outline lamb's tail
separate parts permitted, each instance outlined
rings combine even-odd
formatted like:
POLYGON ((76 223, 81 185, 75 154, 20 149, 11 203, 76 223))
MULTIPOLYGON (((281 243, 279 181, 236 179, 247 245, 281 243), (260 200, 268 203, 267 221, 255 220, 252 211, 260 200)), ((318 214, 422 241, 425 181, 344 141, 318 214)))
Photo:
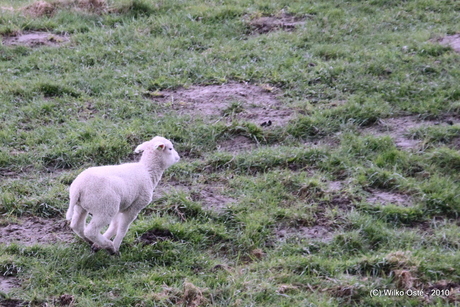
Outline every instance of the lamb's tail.
POLYGON ((74 210, 74 206, 79 202, 80 198, 80 191, 78 190, 76 191, 71 189, 70 192, 70 196, 69 207, 66 214, 66 220, 70 221, 72 218, 74 210))

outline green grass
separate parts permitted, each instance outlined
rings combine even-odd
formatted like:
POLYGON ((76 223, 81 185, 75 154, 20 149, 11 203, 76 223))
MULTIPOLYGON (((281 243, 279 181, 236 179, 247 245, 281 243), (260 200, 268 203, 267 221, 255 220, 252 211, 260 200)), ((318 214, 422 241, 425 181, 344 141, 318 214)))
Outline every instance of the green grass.
MULTIPOLYGON (((458 20, 460 4, 455 1, 420 0, 408 1, 272 1, 250 0, 210 1, 200 0, 182 1, 108 0, 109 11, 97 14, 67 5, 50 16, 29 17, 19 11, 1 10, 0 33, 4 37, 31 30, 70 35, 70 42, 61 46, 28 47, 0 45, 0 212, 3 225, 31 216, 63 219, 68 204, 68 186, 80 171, 90 166, 133 161, 132 151, 138 144, 158 134, 171 139, 183 160, 167 171, 160 185, 170 184, 176 187, 154 202, 135 220, 122 244, 120 257, 112 257, 102 251, 95 254, 81 241, 43 245, 0 244, 0 274, 19 278, 20 287, 8 293, 0 293, 0 300, 18 300, 29 306, 60 306, 62 295, 70 295, 76 306, 344 306, 406 306, 458 304, 460 261, 458 230, 460 207, 460 156, 458 152, 460 96, 460 54, 436 42, 443 36, 460 32, 458 20), (198 85, 223 84, 229 82, 244 82, 276 88, 281 104, 295 113, 292 119, 281 127, 264 128, 249 120, 229 121, 236 115, 246 111, 240 101, 231 100, 221 114, 227 120, 213 121, 196 114, 178 114, 167 105, 154 102, 152 94, 198 85), (421 143, 408 151, 398 147, 393 137, 368 134, 381 120, 411 115, 430 120, 406 133, 421 143), (279 30, 260 34, 249 23, 258 17, 284 15, 299 17, 303 22, 292 31, 279 30), (199 197, 201 189, 219 187, 223 196, 233 199, 221 212, 204 210, 207 199, 199 197), (378 191, 403 195, 411 200, 410 205, 394 203, 374 204, 368 196, 378 191), (219 149, 222 142, 243 136, 255 147, 249 150, 225 152, 219 149), (428 296, 370 296, 371 289, 423 290, 428 296), (151 245, 141 242, 142 234, 155 229, 172 235, 151 245), (432 288, 449 284, 450 295, 430 296, 432 288), (326 230, 326 236, 305 235, 315 227, 326 230)), ((0 0, 0 7, 20 8, 32 2, 0 0)))

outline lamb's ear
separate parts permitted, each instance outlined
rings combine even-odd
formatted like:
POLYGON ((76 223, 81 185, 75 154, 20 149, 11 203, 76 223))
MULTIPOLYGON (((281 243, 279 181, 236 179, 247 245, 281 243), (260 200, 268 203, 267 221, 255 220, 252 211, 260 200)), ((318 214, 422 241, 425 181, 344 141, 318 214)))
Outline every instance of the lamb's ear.
POLYGON ((147 149, 150 142, 151 141, 146 141, 148 142, 145 142, 137 146, 134 152, 136 153, 140 153, 141 151, 145 151, 147 149))
POLYGON ((166 146, 166 145, 162 143, 157 143, 159 144, 155 144, 154 147, 155 149, 160 150, 165 150, 166 146))

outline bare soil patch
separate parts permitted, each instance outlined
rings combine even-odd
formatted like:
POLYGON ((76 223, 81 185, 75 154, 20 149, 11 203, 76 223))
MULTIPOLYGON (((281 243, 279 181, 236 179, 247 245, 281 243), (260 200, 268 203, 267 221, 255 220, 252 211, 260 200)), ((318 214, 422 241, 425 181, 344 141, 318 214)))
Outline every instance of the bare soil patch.
POLYGON ((168 230, 155 228, 148 231, 142 234, 138 239, 138 241, 143 243, 145 245, 149 245, 154 244, 160 241, 171 240, 176 240, 174 235, 168 230))
POLYGON ((51 46, 58 46, 63 44, 69 42, 69 37, 65 35, 59 35, 46 32, 28 32, 19 34, 12 36, 8 36, 3 38, 3 44, 7 46, 14 46, 21 45, 30 47, 51 46))
POLYGON ((394 141, 396 146, 404 150, 409 150, 416 149, 421 144, 421 140, 415 139, 415 138, 411 131, 425 126, 430 126, 446 124, 452 125, 459 122, 455 117, 447 117, 440 120, 423 120, 416 116, 403 116, 405 117, 390 118, 379 120, 378 124, 374 126, 365 128, 362 130, 365 134, 369 134, 380 137, 385 136, 390 136, 394 141))
POLYGON ((24 301, 15 299, 3 299, 5 300, 0 299, 0 306, 3 307, 13 307, 28 306, 28 303, 24 301))
POLYGON ((18 177, 19 173, 19 171, 17 171, 7 168, 0 168, 0 177, 4 177, 13 178, 18 177))
POLYGON ((62 295, 55 299, 54 301, 57 301, 59 304, 59 306, 74 306, 75 304, 75 300, 74 296, 67 294, 62 294, 62 295))
POLYGON ((198 192, 192 193, 192 199, 198 201, 202 204, 202 208, 205 210, 212 211, 218 213, 223 213, 226 208, 231 204, 236 202, 236 200, 223 194, 224 188, 223 186, 212 186, 208 185, 202 187, 198 192))
POLYGON ((317 241, 326 243, 331 241, 339 228, 338 226, 341 222, 341 218, 330 219, 327 215, 326 208, 337 208, 346 212, 348 212, 354 208, 353 200, 345 193, 337 192, 342 189, 342 182, 337 181, 331 183, 328 190, 325 191, 328 193, 332 193, 336 194, 329 201, 319 202, 319 209, 315 214, 315 220, 314 225, 308 225, 310 222, 303 223, 303 220, 295 221, 296 226, 281 224, 275 229, 274 234, 278 242, 279 241, 283 241, 294 238, 301 239, 307 239, 313 241, 317 241))
POLYGON ((278 15, 266 17, 262 17, 254 19, 249 22, 249 26, 252 31, 258 34, 262 34, 278 30, 291 31, 295 30, 296 28, 305 24, 305 17, 301 17, 285 13, 283 13, 278 15))
POLYGON ((455 35, 451 35, 443 37, 440 41, 439 39, 439 43, 443 45, 449 46, 456 52, 460 53, 460 34, 453 34, 455 35))
MULTIPOLYGON (((7 276, 1 276, 0 274, 0 292, 8 293, 10 292, 16 288, 20 287, 20 284, 19 279, 15 278, 17 277, 7 276)), ((0 300, 0 306, 3 306, 1 302, 0 300)))
POLYGON ((235 136, 235 137, 231 139, 225 140, 219 142, 219 148, 217 148, 221 151, 232 152, 238 152, 246 150, 250 150, 256 148, 256 144, 249 138, 244 136, 235 136))
POLYGON ((11 243, 16 243, 29 246, 36 244, 52 244, 62 242, 73 242, 75 237, 73 233, 66 224, 66 222, 59 219, 47 219, 36 217, 31 217, 23 220, 18 223, 13 223, 5 225, 0 225, 0 243, 8 244, 11 243))
POLYGON ((228 196, 224 195, 225 186, 208 184, 201 184, 190 186, 179 185, 171 184, 167 184, 169 185, 158 186, 154 193, 154 199, 158 199, 164 197, 168 194, 175 190, 179 190, 185 192, 189 194, 192 200, 201 203, 203 210, 211 211, 215 212, 219 214, 223 213, 226 208, 231 204, 236 202, 236 200, 228 196))
POLYGON ((328 187, 326 191, 327 192, 338 192, 342 190, 345 183, 344 181, 331 181, 328 183, 328 187))
POLYGON ((450 144, 450 145, 453 149, 460 150, 460 137, 456 137, 454 138, 453 138, 450 144))
POLYGON ((248 121, 260 125, 266 124, 270 121, 272 126, 281 126, 286 124, 293 115, 293 110, 285 108, 278 100, 277 90, 271 87, 232 82, 227 84, 219 85, 193 86, 189 88, 181 88, 173 90, 166 90, 154 93, 151 97, 154 102, 171 108, 181 114, 186 114, 196 116, 201 116, 212 119, 240 120, 248 121))
POLYGON ((372 194, 367 198, 367 202, 371 204, 378 205, 385 205, 392 204, 405 207, 409 207, 413 205, 411 197, 407 195, 399 193, 383 191, 372 189, 369 192, 372 194))

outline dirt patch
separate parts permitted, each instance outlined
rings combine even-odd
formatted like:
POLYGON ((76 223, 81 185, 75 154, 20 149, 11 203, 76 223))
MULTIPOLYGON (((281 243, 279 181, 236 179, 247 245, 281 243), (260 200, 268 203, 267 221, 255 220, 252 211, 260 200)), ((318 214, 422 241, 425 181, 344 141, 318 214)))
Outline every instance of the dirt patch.
POLYGON ((329 242, 333 237, 333 233, 329 227, 321 225, 316 225, 311 227, 280 227, 275 230, 275 236, 277 237, 278 241, 282 241, 294 238, 314 240, 314 241, 329 242))
POLYGON ((202 208, 205 210, 212 211, 218 213, 223 213, 224 211, 230 204, 235 203, 235 199, 224 195, 223 194, 224 187, 212 186, 205 186, 196 193, 192 194, 194 200, 198 201, 202 204, 202 208))
POLYGON ((63 35, 59 35, 46 32, 28 32, 13 36, 3 37, 3 45, 10 46, 15 46, 20 45, 32 47, 49 46, 58 46, 68 42, 70 40, 68 36, 63 35))
POLYGON ((59 219, 47 219, 36 217, 31 217, 17 223, 13 223, 5 225, 0 225, 0 243, 8 244, 11 243, 16 243, 29 246, 36 244, 51 244, 63 242, 73 242, 75 237, 73 233, 66 224, 66 222, 59 219))
POLYGON ((60 306, 74 306, 75 300, 74 296, 67 294, 62 294, 57 300, 60 306))
POLYGON ((331 200, 328 202, 323 203, 331 207, 336 207, 344 211, 348 211, 354 208, 355 207, 354 203, 355 201, 359 201, 361 199, 357 196, 352 196, 346 193, 347 192, 343 192, 336 195, 332 196, 331 200))
POLYGON ((292 31, 301 26, 305 24, 305 17, 301 17, 290 14, 283 13, 275 16, 263 17, 253 19, 248 23, 251 30, 258 34, 262 34, 274 31, 281 30, 288 31, 292 31))
MULTIPOLYGON (((8 293, 15 289, 16 288, 20 287, 20 284, 19 279, 16 278, 11 276, 1 276, 0 274, 0 292, 8 293)), ((0 302, 0 306, 4 306, 1 304, 1 300, 0 302)))
POLYGON ((409 207, 413 205, 412 199, 407 195, 399 193, 390 192, 382 191, 371 189, 369 192, 372 194, 367 198, 367 202, 371 204, 378 205, 385 205, 392 204, 405 207, 409 207))
POLYGON ((5 300, 0 299, 0 306, 3 307, 13 307, 28 306, 29 304, 27 302, 15 299, 3 299, 5 300))
POLYGON ((19 177, 17 176, 21 173, 19 171, 15 171, 7 168, 0 168, 0 177, 6 177, 13 178, 19 177))
POLYGON ((229 196, 224 195, 225 186, 214 184, 216 185, 208 184, 198 184, 190 186, 186 186, 172 183, 160 186, 159 185, 156 189, 154 193, 154 199, 159 199, 167 196, 167 195, 175 190, 184 192, 190 195, 190 199, 198 202, 202 204, 202 209, 215 212, 219 214, 223 213, 228 206, 237 201, 229 196))
POLYGON ((150 245, 155 244, 159 241, 174 240, 176 240, 174 235, 168 230, 166 229, 162 229, 154 228, 142 234, 138 239, 139 242, 143 243, 143 245, 150 245))
POLYGON ((203 116, 215 120, 228 120, 226 121, 241 120, 248 121, 263 126, 270 122, 270 126, 281 126, 286 124, 293 115, 293 110, 284 108, 282 104, 278 101, 278 91, 271 87, 232 82, 227 84, 221 85, 193 86, 189 88, 181 88, 174 90, 168 90, 152 93, 150 96, 154 102, 171 108, 181 114, 186 114, 196 116, 203 116))
POLYGON ((460 53, 460 34, 454 34, 456 35, 451 35, 443 37, 439 42, 440 44, 450 46, 455 52, 460 53))
POLYGON ((443 280, 442 280, 432 284, 427 285, 424 290, 425 294, 425 299, 427 303, 433 303, 436 297, 441 297, 445 301, 457 305, 460 301, 460 285, 459 283, 443 280))
POLYGON ((225 140, 219 142, 218 148, 220 151, 233 152, 237 152, 254 149, 257 145, 250 139, 248 137, 242 136, 237 136, 231 139, 225 140))
POLYGON ((404 150, 416 149, 420 145, 422 141, 415 138, 411 131, 412 130, 418 129, 424 126, 429 126, 440 125, 444 123, 446 124, 452 125, 459 122, 455 117, 447 117, 440 120, 422 120, 417 116, 403 116, 405 117, 390 118, 379 120, 378 124, 374 126, 366 128, 362 130, 364 134, 369 134, 380 137, 389 136, 393 139, 396 146, 404 150))
POLYGON ((328 187, 326 191, 327 192, 338 192, 342 190, 343 189, 344 181, 331 181, 328 183, 328 187))

